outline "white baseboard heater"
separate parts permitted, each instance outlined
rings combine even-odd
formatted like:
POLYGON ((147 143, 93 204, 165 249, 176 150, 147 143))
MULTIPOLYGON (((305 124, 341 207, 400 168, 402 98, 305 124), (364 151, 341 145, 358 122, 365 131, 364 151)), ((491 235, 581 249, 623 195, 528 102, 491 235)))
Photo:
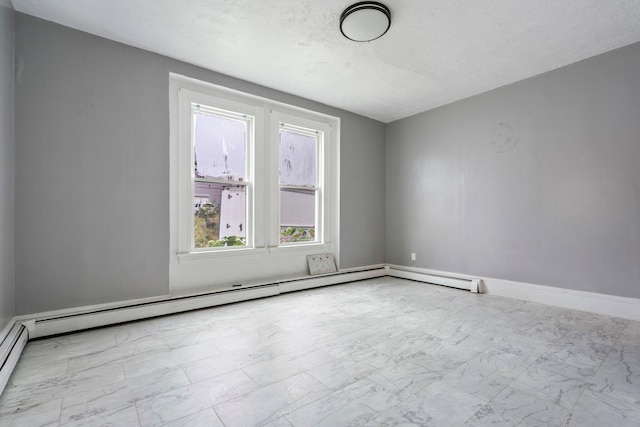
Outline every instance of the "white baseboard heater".
POLYGON ((413 280, 433 284, 467 290, 474 293, 482 293, 482 280, 477 278, 455 275, 447 273, 415 268, 391 265, 389 267, 389 276, 413 280))
POLYGON ((29 338, 28 332, 24 325, 18 323, 14 323, 5 335, 0 344, 0 395, 8 382, 10 376, 17 363, 20 356, 29 338))
POLYGON ((366 269, 341 271, 337 273, 315 276, 308 276, 257 283, 235 285, 225 290, 180 296, 170 296, 153 299, 127 301, 116 304, 105 304, 82 309, 71 309, 26 316, 20 316, 15 319, 21 322, 27 327, 31 339, 55 335, 137 320, 238 302, 278 295, 278 294, 372 278, 386 276, 386 269, 381 265, 366 269))

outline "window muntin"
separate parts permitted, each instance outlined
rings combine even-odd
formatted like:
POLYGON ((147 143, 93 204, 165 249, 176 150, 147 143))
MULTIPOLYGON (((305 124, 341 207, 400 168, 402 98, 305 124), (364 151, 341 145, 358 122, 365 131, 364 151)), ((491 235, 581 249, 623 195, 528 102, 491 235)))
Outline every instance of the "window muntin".
POLYGON ((280 212, 279 227, 279 245, 317 242, 320 235, 319 230, 319 210, 321 206, 321 200, 319 196, 321 186, 317 172, 322 169, 320 151, 323 139, 323 132, 316 130, 308 129, 285 123, 280 123, 278 149, 279 167, 278 171, 279 179, 279 208, 280 212))
POLYGON ((215 108, 197 103, 191 103, 192 126, 191 124, 193 159, 192 188, 194 211, 193 223, 192 248, 198 250, 213 248, 218 249, 229 247, 246 246, 252 242, 247 242, 249 218, 247 204, 249 188, 247 173, 250 169, 248 154, 251 141, 253 117, 240 113, 215 108))

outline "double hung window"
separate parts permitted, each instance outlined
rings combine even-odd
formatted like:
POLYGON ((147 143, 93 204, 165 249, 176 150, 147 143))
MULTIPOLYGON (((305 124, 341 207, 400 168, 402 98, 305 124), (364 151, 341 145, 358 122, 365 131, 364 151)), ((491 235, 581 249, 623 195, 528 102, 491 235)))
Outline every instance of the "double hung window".
POLYGON ((174 171, 177 183, 172 199, 177 211, 177 258, 187 260, 258 251, 291 250, 335 251, 338 227, 338 153, 339 119, 211 85, 175 78, 171 81, 176 87, 178 110, 171 126, 177 126, 173 148, 177 155, 174 171))

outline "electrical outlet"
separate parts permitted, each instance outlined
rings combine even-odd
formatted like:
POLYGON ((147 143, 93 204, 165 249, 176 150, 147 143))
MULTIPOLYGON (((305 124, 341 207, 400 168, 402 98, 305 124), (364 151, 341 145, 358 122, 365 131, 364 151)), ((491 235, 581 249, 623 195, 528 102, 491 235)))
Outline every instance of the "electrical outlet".
POLYGON ((411 253, 411 259, 412 261, 416 261, 416 253, 411 253))

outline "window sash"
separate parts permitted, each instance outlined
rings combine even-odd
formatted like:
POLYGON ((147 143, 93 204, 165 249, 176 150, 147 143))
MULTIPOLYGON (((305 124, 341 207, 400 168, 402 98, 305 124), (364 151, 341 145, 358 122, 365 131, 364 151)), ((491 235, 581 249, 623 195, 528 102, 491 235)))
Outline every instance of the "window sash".
MULTIPOLYGON (((325 164, 325 157, 323 157, 325 132, 319 129, 316 123, 308 121, 304 122, 297 117, 290 116, 278 121, 277 132, 277 137, 274 142, 276 146, 277 158, 276 166, 278 177, 278 182, 277 203, 278 211, 277 220, 274 226, 277 227, 278 233, 277 246, 284 247, 288 246, 309 245, 324 243, 326 239, 324 233, 325 209, 326 205, 323 200, 322 191, 325 184, 323 181, 325 164), (282 130, 297 134, 314 138, 315 146, 315 186, 284 184, 280 182, 281 178, 280 164, 281 132, 282 130), (315 191, 314 204, 314 240, 291 241, 283 241, 282 228, 287 225, 282 223, 282 190, 288 190, 315 191)), ((277 114, 279 120, 281 115, 277 114)))
POLYGON ((195 243, 195 215, 191 215, 189 221, 189 252, 217 252, 245 248, 249 249, 255 247, 254 238, 255 234, 253 216, 254 218, 254 198, 252 181, 254 176, 253 151, 255 144, 255 125, 256 119, 254 115, 228 108, 213 106, 221 104, 218 99, 204 96, 205 99, 193 99, 198 97, 190 92, 186 94, 189 99, 189 112, 190 118, 189 122, 190 160, 190 190, 190 197, 193 202, 195 195, 194 185, 199 182, 238 187, 243 187, 245 192, 245 212, 242 224, 245 224, 245 246, 197 247, 195 243), (196 176, 195 156, 196 138, 196 114, 206 114, 217 117, 245 122, 244 159, 244 173, 243 180, 231 179, 205 178, 196 176))

